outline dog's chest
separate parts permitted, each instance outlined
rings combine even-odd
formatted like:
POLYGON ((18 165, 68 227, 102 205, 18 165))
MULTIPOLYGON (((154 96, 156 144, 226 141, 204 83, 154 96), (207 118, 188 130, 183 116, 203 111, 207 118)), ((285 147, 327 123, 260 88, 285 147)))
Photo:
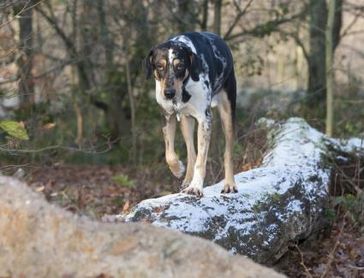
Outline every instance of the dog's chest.
POLYGON ((201 113, 205 113, 207 107, 211 105, 211 94, 206 82, 206 78, 201 73, 200 80, 196 82, 190 79, 186 84, 185 89, 191 97, 185 103, 182 97, 182 93, 178 94, 175 99, 171 100, 164 99, 161 89, 160 82, 156 80, 156 99, 158 103, 163 109, 167 114, 171 114, 190 115, 199 118, 201 115, 201 113))

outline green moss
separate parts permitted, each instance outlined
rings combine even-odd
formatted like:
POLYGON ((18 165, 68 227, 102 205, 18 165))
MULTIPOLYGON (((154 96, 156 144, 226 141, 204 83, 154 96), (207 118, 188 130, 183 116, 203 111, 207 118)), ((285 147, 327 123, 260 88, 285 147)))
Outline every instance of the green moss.
POLYGON ((122 174, 118 174, 120 175, 113 176, 112 179, 114 182, 123 187, 134 188, 135 186, 135 182, 128 177, 129 176, 122 174))

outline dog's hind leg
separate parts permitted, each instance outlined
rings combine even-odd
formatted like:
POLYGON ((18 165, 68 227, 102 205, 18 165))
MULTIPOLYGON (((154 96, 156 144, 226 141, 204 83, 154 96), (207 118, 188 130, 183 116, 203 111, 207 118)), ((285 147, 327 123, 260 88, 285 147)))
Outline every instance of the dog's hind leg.
POLYGON ((234 138, 233 113, 231 103, 225 90, 220 93, 220 101, 218 105, 218 109, 221 119, 223 129, 225 136, 225 145, 224 162, 225 174, 224 187, 221 193, 237 192, 237 188, 234 180, 233 169, 233 150, 234 138))
POLYGON ((163 132, 165 143, 165 157, 170 169, 174 175, 178 178, 182 177, 183 174, 185 169, 183 163, 179 160, 177 155, 175 152, 174 144, 176 128, 176 117, 173 115, 167 115, 166 118, 166 124, 164 128, 163 126, 163 132))
POLYGON ((187 150, 187 168, 186 175, 182 184, 182 189, 186 187, 190 184, 193 177, 194 171, 194 167, 196 159, 196 153, 194 143, 194 137, 195 119, 190 116, 183 115, 181 118, 181 129, 185 142, 187 150))

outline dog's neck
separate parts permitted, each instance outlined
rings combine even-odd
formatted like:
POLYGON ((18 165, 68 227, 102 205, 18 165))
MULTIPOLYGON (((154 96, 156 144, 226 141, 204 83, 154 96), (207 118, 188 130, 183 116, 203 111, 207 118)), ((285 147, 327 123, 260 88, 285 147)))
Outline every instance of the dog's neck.
POLYGON ((182 109, 184 105, 183 106, 183 102, 174 100, 172 100, 173 105, 173 109, 176 115, 177 120, 180 121, 181 109, 182 109))

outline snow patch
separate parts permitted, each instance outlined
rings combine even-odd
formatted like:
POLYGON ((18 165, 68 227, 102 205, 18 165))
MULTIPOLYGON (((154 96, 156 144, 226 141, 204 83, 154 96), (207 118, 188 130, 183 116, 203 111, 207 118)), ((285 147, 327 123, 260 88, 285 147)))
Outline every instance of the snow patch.
POLYGON ((347 152, 364 151, 364 139, 362 138, 351 138, 346 141, 338 141, 341 146, 342 149, 347 152))

